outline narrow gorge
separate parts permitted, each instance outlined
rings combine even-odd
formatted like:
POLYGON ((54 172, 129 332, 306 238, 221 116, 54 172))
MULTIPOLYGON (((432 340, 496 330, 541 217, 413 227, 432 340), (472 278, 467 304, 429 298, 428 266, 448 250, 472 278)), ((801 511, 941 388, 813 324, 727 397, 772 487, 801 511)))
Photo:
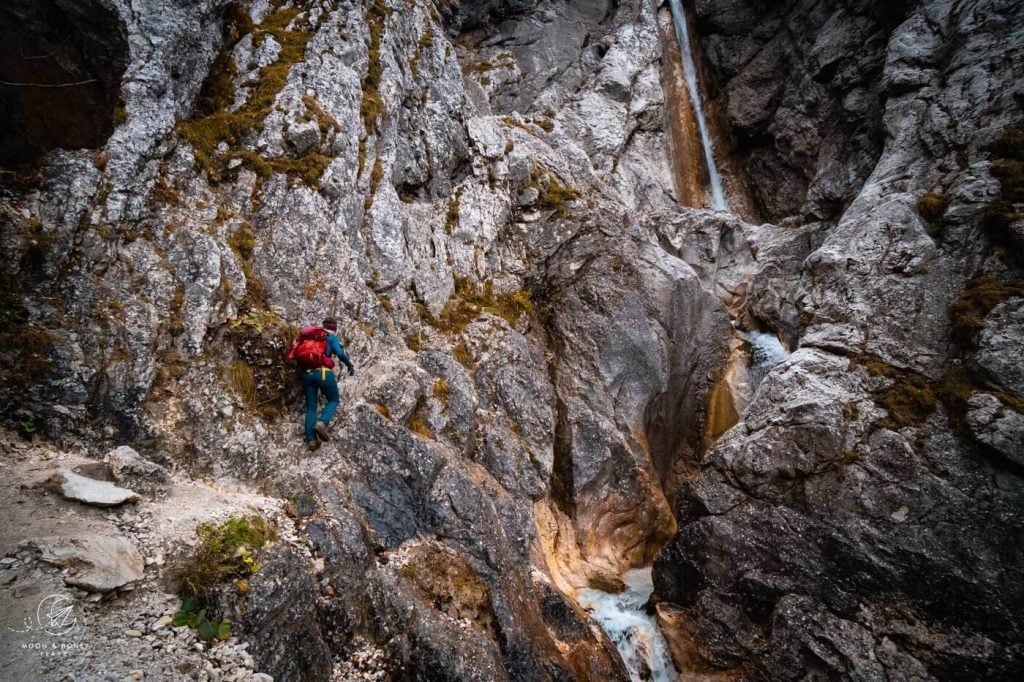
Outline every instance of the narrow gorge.
POLYGON ((0 297, 0 430, 5 476, 0 537, 0 678, 55 680, 564 680, 1017 679, 1024 671, 1024 193, 1024 2, 1005 0, 477 0, 9 0, 0 11, 0 297), (322 446, 306 447, 299 374, 283 357, 301 327, 334 317, 356 373, 338 376, 340 407, 322 446))

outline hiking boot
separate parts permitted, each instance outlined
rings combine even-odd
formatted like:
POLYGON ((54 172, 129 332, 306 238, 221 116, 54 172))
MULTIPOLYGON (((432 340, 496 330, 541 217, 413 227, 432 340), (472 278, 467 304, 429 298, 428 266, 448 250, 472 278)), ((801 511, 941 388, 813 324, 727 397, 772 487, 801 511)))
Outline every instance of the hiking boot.
POLYGON ((318 439, 315 438, 307 442, 307 446, 310 451, 315 451, 320 447, 321 443, 318 439))
POLYGON ((330 438, 328 427, 323 421, 317 421, 314 428, 317 436, 320 441, 324 442, 328 442, 330 438))

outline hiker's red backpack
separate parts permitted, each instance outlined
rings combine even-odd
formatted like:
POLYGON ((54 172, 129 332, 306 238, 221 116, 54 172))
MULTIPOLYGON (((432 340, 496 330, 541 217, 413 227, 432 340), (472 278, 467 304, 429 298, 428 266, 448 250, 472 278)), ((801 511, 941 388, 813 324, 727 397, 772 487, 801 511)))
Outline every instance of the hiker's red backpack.
POLYGON ((294 360, 304 369, 309 370, 323 367, 333 368, 335 363, 325 352, 327 345, 327 332, 323 327, 315 326, 310 326, 302 329, 298 339, 294 341, 286 356, 286 360, 294 360))

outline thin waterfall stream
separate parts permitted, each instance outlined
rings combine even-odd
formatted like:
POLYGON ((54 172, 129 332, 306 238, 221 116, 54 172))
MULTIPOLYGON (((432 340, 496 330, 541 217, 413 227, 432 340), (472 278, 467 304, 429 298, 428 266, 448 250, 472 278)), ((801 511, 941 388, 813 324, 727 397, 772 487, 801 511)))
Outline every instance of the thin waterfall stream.
MULTIPOLYGON (((653 592, 652 567, 629 570, 623 576, 625 590, 616 594, 590 588, 578 590, 577 600, 601 626, 618 650, 633 681, 671 682, 678 678, 666 640, 659 627, 655 616, 648 612, 648 602, 653 592)), ((710 193, 710 208, 721 211, 729 209, 714 153, 714 147, 703 108, 698 79, 698 71, 693 56, 684 10, 680 0, 669 0, 687 88, 696 121, 707 174, 710 193)), ((777 350, 770 342, 758 343, 761 339, 748 339, 752 348, 768 347, 763 354, 770 357, 766 362, 750 363, 765 366, 764 373, 780 360, 777 350)), ((781 351, 785 353, 777 339, 773 338, 781 351)))
POLYGON ((710 208, 723 211, 729 210, 714 153, 714 147, 705 115, 699 85, 697 68, 693 56, 685 13, 681 0, 669 0, 672 15, 680 50, 686 83, 696 120, 708 176, 710 192, 710 208))

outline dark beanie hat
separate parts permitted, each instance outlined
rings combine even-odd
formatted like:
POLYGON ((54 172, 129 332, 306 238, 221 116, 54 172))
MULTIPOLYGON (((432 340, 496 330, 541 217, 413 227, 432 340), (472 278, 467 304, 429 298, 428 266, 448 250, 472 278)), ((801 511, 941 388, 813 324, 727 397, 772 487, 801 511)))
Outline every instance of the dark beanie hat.
POLYGON ((327 318, 323 321, 322 326, 326 329, 332 331, 336 331, 338 327, 337 321, 332 318, 327 318))

